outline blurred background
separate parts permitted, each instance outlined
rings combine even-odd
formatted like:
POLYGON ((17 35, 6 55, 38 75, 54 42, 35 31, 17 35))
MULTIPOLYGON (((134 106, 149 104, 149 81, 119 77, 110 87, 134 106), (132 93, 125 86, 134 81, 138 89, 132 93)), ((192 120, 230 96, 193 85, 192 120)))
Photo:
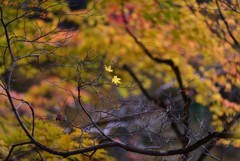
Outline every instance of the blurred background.
MULTIPOLYGON (((35 137, 44 144, 59 150, 70 150, 94 145, 102 141, 103 137, 93 125, 92 120, 108 135, 117 141, 155 150, 164 150, 181 148, 185 129, 189 130, 191 145, 211 131, 227 131, 240 132, 238 121, 240 94, 240 59, 239 55, 240 49, 239 41, 240 29, 240 7, 238 1, 228 0, 219 1, 209 0, 191 0, 187 1, 177 0, 127 0, 123 1, 105 0, 1 0, 1 15, 0 40, 0 64, 1 84, 10 82, 11 92, 15 106, 21 105, 21 98, 27 101, 33 106, 35 113, 35 137), (184 108, 187 104, 189 108, 189 127, 183 123, 184 108), (7 46, 11 46, 13 54, 17 61, 13 71, 11 67, 11 57, 7 46), (84 112, 83 108, 88 111, 91 118, 84 112), (10 38, 6 42, 6 32, 10 38)), ((0 87, 0 158, 6 158, 12 144, 27 141, 27 138, 15 119, 3 90, 0 87)), ((148 156, 127 152, 118 148, 98 150, 91 159, 86 155, 77 155, 63 159, 45 152, 40 152, 45 160, 112 160, 123 161, 146 160, 180 160, 180 156, 160 157, 148 156)), ((210 161, 214 160, 235 161, 240 159, 239 147, 240 140, 226 140, 222 139, 211 142, 208 146, 215 145, 211 150, 203 153, 207 147, 202 147, 190 153, 190 160, 203 160, 210 161)), ((35 146, 29 145, 16 148, 12 154, 11 160, 40 160, 35 146)), ((31 113, 27 105, 23 104, 18 110, 27 126, 31 130, 31 113)))

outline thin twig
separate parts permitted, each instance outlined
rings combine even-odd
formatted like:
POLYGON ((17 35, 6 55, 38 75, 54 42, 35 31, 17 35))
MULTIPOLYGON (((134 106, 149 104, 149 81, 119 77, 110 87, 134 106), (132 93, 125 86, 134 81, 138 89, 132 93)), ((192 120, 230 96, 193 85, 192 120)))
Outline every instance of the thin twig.
POLYGON ((34 144, 30 141, 26 142, 24 142, 12 145, 11 149, 10 149, 8 154, 5 160, 5 161, 9 160, 10 157, 15 147, 16 148, 18 146, 28 145, 29 144, 34 144))
POLYGON ((240 48, 239 42, 238 41, 235 37, 230 29, 229 25, 224 16, 220 8, 220 6, 218 0, 215 1, 218 9, 218 11, 222 20, 224 23, 230 36, 234 42, 237 47, 240 48))
MULTIPOLYGON (((142 42, 137 39, 137 38, 129 28, 128 25, 129 24, 124 12, 124 4, 123 0, 122 3, 121 11, 124 23, 124 26, 127 33, 132 37, 135 42, 144 52, 149 58, 156 62, 161 64, 165 64, 171 67, 176 77, 179 87, 180 91, 184 101, 184 110, 183 119, 183 123, 185 127, 184 132, 185 133, 184 136, 185 136, 184 141, 185 142, 184 146, 187 146, 189 142, 189 115, 189 110, 191 101, 186 94, 184 90, 184 87, 180 72, 179 68, 175 64, 172 59, 162 59, 154 57, 151 53, 145 46, 142 42)), ((187 158, 186 155, 185 158, 187 158)))

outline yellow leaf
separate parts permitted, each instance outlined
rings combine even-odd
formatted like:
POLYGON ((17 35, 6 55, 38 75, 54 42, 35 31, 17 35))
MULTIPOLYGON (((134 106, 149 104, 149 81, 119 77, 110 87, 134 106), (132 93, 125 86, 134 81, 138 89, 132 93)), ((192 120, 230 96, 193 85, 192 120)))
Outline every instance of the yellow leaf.
POLYGON ((119 78, 116 76, 115 75, 112 79, 112 82, 117 85, 119 84, 123 84, 120 82, 121 78, 119 78))
POLYGON ((113 72, 113 69, 112 71, 111 66, 106 66, 105 64, 105 70, 108 72, 113 72))

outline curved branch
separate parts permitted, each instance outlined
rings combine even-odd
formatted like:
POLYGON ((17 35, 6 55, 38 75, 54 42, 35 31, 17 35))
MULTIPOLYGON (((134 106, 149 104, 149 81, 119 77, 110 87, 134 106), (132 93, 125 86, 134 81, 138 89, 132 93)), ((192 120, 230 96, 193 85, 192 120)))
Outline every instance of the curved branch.
POLYGON ((14 57, 10 42, 9 33, 8 35, 7 23, 6 25, 3 19, 3 12, 1 7, 0 9, 1 15, 0 20, 4 30, 6 40, 7 44, 7 47, 9 51, 11 58, 12 64, 14 61, 14 57))
POLYGON ((142 83, 133 72, 125 63, 123 66, 123 69, 127 71, 131 76, 137 84, 142 92, 146 97, 148 99, 155 102, 157 101, 151 96, 150 95, 145 89, 142 84, 142 83))
POLYGON ((11 154, 13 151, 15 147, 24 145, 33 144, 32 142, 28 141, 29 142, 24 142, 17 144, 12 145, 12 146, 5 160, 6 161, 10 159, 8 158, 12 155, 11 154))
POLYGON ((145 46, 142 42, 137 39, 137 38, 129 28, 128 25, 128 21, 125 15, 124 10, 124 3, 122 0, 122 4, 121 11, 124 23, 124 25, 126 32, 130 35, 128 36, 132 37, 135 42, 143 51, 150 59, 160 64, 164 64, 170 66, 174 73, 176 77, 182 97, 184 101, 184 110, 183 119, 183 123, 185 127, 184 132, 184 137, 183 141, 184 143, 184 147, 186 147, 189 143, 189 121, 189 112, 190 114, 189 108, 191 100, 189 99, 184 90, 184 87, 179 68, 175 64, 172 59, 162 59, 154 57, 151 53, 145 46))
MULTIPOLYGON (((151 96, 150 95, 142 85, 142 84, 134 73, 127 65, 123 65, 123 69, 125 69, 131 76, 138 85, 142 92, 147 98, 148 99, 151 101, 152 101, 158 106, 159 106, 159 102, 157 102, 157 100, 151 96)), ((178 128, 175 122, 173 122, 172 121, 171 126, 175 133, 179 138, 181 138, 183 137, 183 135, 179 129, 178 128)), ((185 144, 182 139, 179 139, 181 140, 183 145, 185 144)), ((168 117, 170 118, 169 114, 168 117)))
POLYGON ((228 33, 234 42, 235 45, 239 48, 240 48, 239 42, 238 41, 233 34, 229 27, 229 25, 224 16, 220 8, 220 6, 218 0, 216 0, 216 3, 218 10, 219 13, 221 18, 223 21, 227 29, 228 33))
MULTIPOLYGON (((208 152, 212 150, 212 147, 213 149, 219 139, 215 139, 217 140, 213 140, 205 146, 205 148, 201 155, 199 157, 197 161, 201 161, 205 159, 207 155, 208 152)), ((221 132, 227 132, 236 122, 240 117, 240 113, 239 113, 237 114, 233 117, 233 118, 231 122, 225 124, 224 130, 221 132)))
MULTIPOLYGON (((35 124, 35 113, 33 108, 31 104, 28 102, 22 99, 14 98, 16 97, 11 97, 12 99, 23 102, 20 104, 16 107, 15 106, 16 109, 20 108, 23 103, 26 103, 30 109, 32 117, 32 133, 31 131, 32 135, 33 136, 34 136, 35 124)), ((1 93, 1 95, 8 97, 7 96, 9 95, 1 93)), ((4 90, 4 86, 1 85, 1 86, 4 90)))
MULTIPOLYGON (((224 4, 233 11, 239 14, 240 14, 240 13, 239 9, 238 11, 237 8, 233 6, 226 1, 224 0, 220 0, 220 2, 224 4)), ((237 1, 236 1, 237 3, 239 2, 237 1)))
POLYGON ((71 151, 63 151, 55 150, 49 147, 42 144, 35 139, 28 130, 21 118, 13 103, 12 97, 11 96, 9 92, 6 88, 3 89, 7 92, 7 96, 13 111, 20 125, 30 140, 32 144, 34 144, 39 148, 43 150, 52 154, 64 157, 67 157, 72 155, 81 154, 88 152, 91 152, 99 149, 111 147, 118 147, 126 150, 131 152, 148 155, 155 156, 165 156, 181 154, 186 154, 198 148, 204 144, 215 138, 231 138, 240 139, 240 135, 229 133, 222 133, 216 132, 210 133, 206 136, 200 140, 193 144, 185 148, 183 148, 171 150, 164 151, 164 150, 159 151, 149 150, 126 144, 123 144, 119 142, 113 142, 113 141, 106 143, 101 144, 92 146, 85 148, 80 149, 71 151))

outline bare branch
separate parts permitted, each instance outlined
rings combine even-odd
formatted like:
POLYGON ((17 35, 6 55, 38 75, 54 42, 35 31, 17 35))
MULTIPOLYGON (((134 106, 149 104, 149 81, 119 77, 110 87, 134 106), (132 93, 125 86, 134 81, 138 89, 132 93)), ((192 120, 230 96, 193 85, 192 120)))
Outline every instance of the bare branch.
MULTIPOLYGON (((206 157, 209 152, 210 151, 214 148, 216 144, 219 139, 214 139, 216 140, 213 140, 205 146, 204 145, 204 150, 200 156, 199 157, 197 161, 203 161, 206 157)), ((229 130, 237 121, 240 117, 240 113, 237 113, 229 123, 225 123, 225 124, 224 128, 222 132, 224 132, 224 133, 229 131, 229 130)), ((227 121, 226 119, 225 121, 227 121)))
MULTIPOLYGON (((240 14, 240 11, 236 8, 238 7, 235 7, 230 4, 225 0, 221 0, 219 1, 223 3, 233 11, 239 14, 240 14)), ((236 3, 238 3, 238 0, 236 0, 236 3)))
POLYGON ((150 95, 145 89, 142 85, 142 83, 140 81, 133 72, 127 65, 123 65, 123 70, 124 68, 127 72, 128 70, 128 72, 137 84, 141 90, 142 92, 146 97, 148 99, 155 102, 156 100, 151 96, 150 95))
MULTIPOLYGON (((126 32, 130 35, 128 36, 132 37, 135 42, 144 52, 149 58, 156 62, 160 64, 165 64, 171 67, 177 79, 178 85, 185 104, 184 106, 184 110, 183 123, 185 127, 185 132, 184 137, 185 135, 184 143, 185 141, 184 146, 187 146, 189 142, 189 138, 188 140, 189 134, 189 128, 188 130, 189 124, 189 116, 190 100, 185 93, 184 88, 183 82, 181 76, 179 68, 175 64, 171 59, 165 59, 155 58, 151 53, 145 46, 142 42, 139 41, 135 35, 131 31, 128 26, 128 22, 124 12, 124 5, 122 0, 122 5, 121 12, 123 17, 124 25, 126 32)), ((186 156, 185 158, 187 158, 186 156)))
POLYGON ((238 41, 235 37, 230 29, 229 25, 224 16, 220 8, 220 6, 218 0, 215 1, 218 9, 218 11, 220 15, 220 16, 224 23, 227 29, 228 33, 234 42, 234 43, 238 49, 239 48, 240 48, 239 42, 238 41))
MULTIPOLYGON (((142 92, 149 100, 154 102, 158 107, 159 105, 159 104, 158 100, 157 100, 151 96, 150 95, 142 85, 142 84, 134 73, 127 65, 123 65, 123 68, 127 71, 128 71, 131 76, 135 81, 138 85, 142 92)), ((182 139, 183 135, 179 129, 178 128, 175 122, 173 121, 171 124, 171 126, 175 133, 180 139, 181 137, 182 139)), ((167 114, 170 119, 171 119, 171 117, 169 113, 167 114)), ((183 145, 185 144, 183 140, 181 139, 183 145)), ((162 107, 165 108, 166 110, 166 107, 162 107)))
POLYGON ((12 146, 5 160, 5 161, 9 160, 10 157, 15 147, 20 146, 32 144, 32 142, 28 141, 29 142, 24 142, 17 144, 12 145, 12 146))

